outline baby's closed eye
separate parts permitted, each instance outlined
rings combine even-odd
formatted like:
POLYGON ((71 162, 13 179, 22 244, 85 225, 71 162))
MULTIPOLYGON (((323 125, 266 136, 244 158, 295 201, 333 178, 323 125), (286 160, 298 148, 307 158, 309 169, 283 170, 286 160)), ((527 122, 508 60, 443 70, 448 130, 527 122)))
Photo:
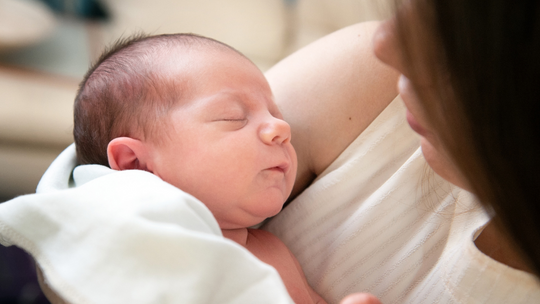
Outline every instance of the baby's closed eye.
POLYGON ((242 122, 246 120, 246 118, 226 118, 218 120, 219 121, 237 122, 242 122))
POLYGON ((218 123, 218 125, 222 125, 225 129, 237 130, 242 128, 243 127, 247 124, 248 120, 247 118, 220 118, 212 121, 218 123))

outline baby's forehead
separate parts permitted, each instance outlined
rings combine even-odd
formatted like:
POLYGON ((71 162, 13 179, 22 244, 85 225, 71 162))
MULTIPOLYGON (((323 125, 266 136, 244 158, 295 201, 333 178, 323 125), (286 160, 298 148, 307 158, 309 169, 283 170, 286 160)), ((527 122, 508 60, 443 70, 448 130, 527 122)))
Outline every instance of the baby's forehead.
POLYGON ((206 46, 191 47, 175 46, 167 51, 163 50, 154 54, 154 60, 146 63, 153 71, 153 74, 160 75, 169 79, 189 83, 193 86, 202 81, 211 81, 214 75, 211 67, 207 66, 209 62, 220 62, 233 61, 235 67, 245 66, 253 63, 246 58, 224 47, 206 46), (196 79, 196 77, 201 77, 203 73, 205 79, 196 79))
POLYGON ((233 62, 235 66, 241 66, 254 65, 248 58, 234 50, 222 45, 214 45, 193 46, 175 46, 160 54, 158 51, 156 61, 161 62, 163 67, 170 67, 172 72, 181 72, 196 71, 202 68, 208 62, 222 62, 226 61, 233 62))
MULTIPOLYGON (((225 47, 206 47, 199 47, 186 50, 181 46, 176 49, 168 52, 166 56, 158 56, 158 63, 153 65, 154 75, 159 75, 163 82, 169 84, 170 88, 182 89, 184 95, 190 92, 197 92, 201 93, 208 89, 212 88, 213 84, 217 85, 222 81, 224 72, 233 71, 256 71, 262 75, 256 66, 247 58, 225 47)), ((230 77, 226 82, 233 83, 243 82, 244 79, 236 77, 230 77)))

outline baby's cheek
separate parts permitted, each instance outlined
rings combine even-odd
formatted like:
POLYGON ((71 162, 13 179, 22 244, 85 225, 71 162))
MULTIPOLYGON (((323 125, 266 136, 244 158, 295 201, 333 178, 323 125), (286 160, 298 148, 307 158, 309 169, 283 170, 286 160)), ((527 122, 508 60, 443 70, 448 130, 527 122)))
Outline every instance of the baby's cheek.
POLYGON ((296 177, 298 166, 297 156, 295 150, 294 150, 291 145, 291 164, 292 162, 291 168, 288 173, 288 177, 287 180, 289 188, 289 193, 288 191, 287 196, 289 195, 292 190, 293 187, 296 179, 296 177))

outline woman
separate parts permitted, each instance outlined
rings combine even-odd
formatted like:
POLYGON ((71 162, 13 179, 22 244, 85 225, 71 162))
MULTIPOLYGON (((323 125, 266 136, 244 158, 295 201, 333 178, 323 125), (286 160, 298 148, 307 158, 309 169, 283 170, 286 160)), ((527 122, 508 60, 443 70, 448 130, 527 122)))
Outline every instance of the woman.
POLYGON ((486 207, 495 209, 495 217, 476 242, 480 249, 500 262, 531 273, 540 273, 540 226, 537 221, 539 196, 535 189, 540 180, 536 171, 540 164, 536 156, 540 147, 535 139, 540 136, 540 125, 535 117, 540 111, 537 101, 540 91, 537 84, 540 79, 540 5, 533 1, 512 2, 508 1, 491 1, 486 13, 486 7, 470 1, 456 1, 452 4, 433 1, 417 1, 405 5, 396 18, 382 25, 374 44, 377 57, 401 73, 398 88, 408 110, 407 118, 412 128, 423 137, 422 146, 427 161, 437 173, 455 185, 473 192, 486 207), (503 252, 489 252, 498 241, 509 245, 500 248, 503 252))
MULTIPOLYGON (((380 276, 369 274, 360 276, 358 280, 374 282, 356 284, 352 289, 374 292, 386 303, 477 303, 535 303, 540 301, 540 289, 536 277, 540 272, 540 225, 538 221, 540 197, 535 188, 540 182, 537 172, 540 168, 539 151, 540 123, 536 116, 540 113, 540 54, 540 5, 535 1, 491 1, 487 4, 476 1, 405 1, 395 17, 381 25, 375 36, 374 49, 377 57, 400 73, 398 88, 407 109, 406 116, 411 128, 419 134, 423 154, 430 167, 445 180, 474 194, 477 199, 492 217, 491 221, 473 208, 459 206, 466 201, 457 189, 455 208, 451 213, 451 224, 446 228, 449 232, 449 238, 439 237, 443 244, 434 261, 419 262, 413 270, 422 274, 406 282, 387 278, 399 270, 402 255, 397 257, 395 262, 373 262, 373 267, 380 265, 387 271, 380 276), (460 234, 453 233, 457 229, 464 229, 460 234), (391 295, 392 289, 400 290, 391 295)), ((320 235, 313 236, 314 242, 327 244, 317 253, 326 257, 316 265, 301 255, 308 247, 294 246, 295 237, 288 230, 299 214, 286 209, 268 228, 286 240, 303 265, 315 288, 325 289, 329 284, 343 284, 349 271, 341 269, 340 277, 333 272, 341 261, 359 268, 355 272, 370 271, 362 267, 371 257, 362 251, 354 264, 342 257, 335 259, 334 248, 345 248, 356 236, 352 234, 345 242, 319 241, 320 235)), ((308 212, 301 194, 298 206, 294 200, 290 207, 308 212)), ((326 296, 335 301, 340 293, 327 288, 326 296)), ((307 135, 300 132, 292 139, 299 138, 301 148, 307 135)), ((402 245, 425 248, 421 240, 402 245)), ((279 89, 285 81, 274 82, 276 94, 280 101, 279 89)), ((280 78, 278 71, 269 71, 270 81, 280 78)), ((317 163, 317 156, 308 156, 304 162, 317 163)), ((364 299, 349 299, 345 303, 363 303, 364 299)), ((334 147, 333 140, 326 137, 326 146, 334 147)), ((383 98, 374 98, 376 105, 384 104, 383 98)), ((320 171, 308 170, 320 180, 320 171)), ((334 99, 341 105, 341 96, 335 94, 334 99)), ((444 226, 444 219, 436 222, 444 226)), ((314 100, 326 97, 317 95, 314 100)))

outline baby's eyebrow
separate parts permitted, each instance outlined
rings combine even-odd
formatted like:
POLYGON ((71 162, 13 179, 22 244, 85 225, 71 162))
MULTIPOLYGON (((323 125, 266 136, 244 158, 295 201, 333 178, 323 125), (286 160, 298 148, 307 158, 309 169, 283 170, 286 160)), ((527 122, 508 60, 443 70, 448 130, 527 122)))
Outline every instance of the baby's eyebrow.
POLYGON ((215 95, 216 101, 217 102, 221 102, 238 104, 239 105, 246 109, 252 106, 249 101, 249 99, 245 98, 239 94, 230 92, 222 92, 215 95))
POLYGON ((242 96, 242 92, 230 91, 221 91, 211 96, 205 97, 205 106, 212 107, 221 107, 225 104, 228 107, 233 107, 237 106, 246 113, 257 108, 261 106, 266 107, 272 116, 282 119, 282 115, 280 110, 273 98, 269 98, 263 95, 257 97, 261 99, 254 99, 253 95, 246 96, 242 96))
POLYGON ((246 112, 249 110, 249 106, 240 98, 237 95, 228 93, 220 93, 213 95, 206 98, 201 106, 209 111, 225 109, 233 109, 235 108, 241 110, 242 112, 246 112))

